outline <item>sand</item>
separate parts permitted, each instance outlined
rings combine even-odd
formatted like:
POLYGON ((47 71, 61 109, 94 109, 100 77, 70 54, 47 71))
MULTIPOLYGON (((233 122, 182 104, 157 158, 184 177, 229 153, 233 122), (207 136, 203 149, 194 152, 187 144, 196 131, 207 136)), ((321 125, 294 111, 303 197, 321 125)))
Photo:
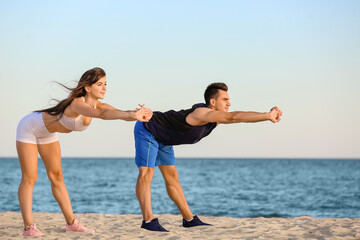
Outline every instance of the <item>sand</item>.
MULTIPOLYGON (((221 240, 232 239, 360 239, 360 218, 338 218, 334 219, 326 218, 301 217, 293 218, 241 218, 219 217, 209 217, 199 216, 204 221, 213 224, 214 226, 207 227, 181 228, 181 216, 166 214, 157 216, 163 227, 170 231, 169 233, 152 232, 140 228, 142 217, 139 215, 132 215, 92 214, 94 213, 82 214, 76 214, 76 216, 82 223, 88 227, 97 229, 94 234, 84 233, 66 233, 64 219, 61 213, 43 213, 35 212, 33 215, 38 227, 45 235, 39 239, 166 239, 170 240, 185 239, 217 239, 221 240)), ((22 234, 22 221, 21 214, 16 212, 2 212, 0 215, 0 239, 23 239, 22 234)))

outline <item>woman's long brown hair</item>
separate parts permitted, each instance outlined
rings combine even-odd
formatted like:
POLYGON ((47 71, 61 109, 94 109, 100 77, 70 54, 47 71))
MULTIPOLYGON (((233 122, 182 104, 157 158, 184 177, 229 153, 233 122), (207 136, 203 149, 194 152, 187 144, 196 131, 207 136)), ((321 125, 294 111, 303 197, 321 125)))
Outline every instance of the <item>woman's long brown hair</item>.
POLYGON ((81 77, 79 81, 77 86, 75 88, 71 88, 64 85, 65 84, 57 83, 59 84, 70 91, 69 97, 60 101, 57 100, 58 102, 56 106, 50 108, 34 111, 37 112, 45 112, 51 115, 62 115, 67 107, 71 104, 74 99, 80 97, 85 96, 86 94, 85 86, 90 86, 95 83, 101 78, 106 76, 106 74, 104 70, 100 68, 96 67, 85 72, 81 77))

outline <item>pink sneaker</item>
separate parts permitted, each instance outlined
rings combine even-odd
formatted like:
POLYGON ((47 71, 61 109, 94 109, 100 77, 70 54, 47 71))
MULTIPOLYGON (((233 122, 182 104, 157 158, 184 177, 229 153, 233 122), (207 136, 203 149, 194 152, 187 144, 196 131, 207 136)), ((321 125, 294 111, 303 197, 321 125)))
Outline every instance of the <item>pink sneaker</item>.
POLYGON ((28 236, 39 237, 45 235, 41 233, 40 230, 39 231, 36 227, 36 224, 32 224, 28 226, 30 228, 27 230, 24 229, 23 232, 23 236, 28 236))
POLYGON ((77 219, 75 219, 73 224, 71 225, 66 224, 66 232, 82 232, 93 233, 96 232, 92 229, 87 228, 80 223, 77 219))

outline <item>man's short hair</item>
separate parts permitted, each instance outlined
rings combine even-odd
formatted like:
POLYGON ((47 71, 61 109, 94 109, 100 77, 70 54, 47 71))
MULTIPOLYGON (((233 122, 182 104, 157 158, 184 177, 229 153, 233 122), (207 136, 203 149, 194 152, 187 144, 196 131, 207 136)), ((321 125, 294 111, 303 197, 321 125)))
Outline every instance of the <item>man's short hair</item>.
POLYGON ((205 91, 204 96, 206 105, 210 105, 210 99, 213 98, 217 98, 218 94, 219 94, 219 90, 227 91, 228 89, 227 85, 225 83, 219 82, 217 83, 213 83, 209 85, 208 86, 205 91))

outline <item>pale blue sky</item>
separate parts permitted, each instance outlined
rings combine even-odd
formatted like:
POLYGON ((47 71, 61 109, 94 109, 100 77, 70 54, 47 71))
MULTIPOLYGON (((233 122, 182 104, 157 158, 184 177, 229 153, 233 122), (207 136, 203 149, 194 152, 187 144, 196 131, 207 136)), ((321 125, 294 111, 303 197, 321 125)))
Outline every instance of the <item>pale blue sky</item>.
MULTIPOLYGON (((360 158, 360 1, 341 0, 337 1, 210 1, 28 1, 0 0, 0 80, 2 87, 1 101, 4 107, 1 116, 0 156, 16 156, 15 137, 17 123, 25 115, 34 110, 47 107, 51 98, 63 98, 68 94, 51 81, 71 84, 81 76, 84 71, 96 66, 104 68, 107 73, 108 89, 104 102, 124 110, 132 109, 139 103, 145 103, 154 110, 183 109, 203 100, 204 89, 210 82, 221 81, 228 83, 232 106, 229 110, 242 110, 267 111, 276 104, 284 111, 283 120, 276 125, 269 123, 221 125, 209 136, 197 144, 175 147, 176 157, 301 157, 360 158)), ((87 131, 60 135, 63 156, 134 157, 133 122, 95 120, 87 131)))

